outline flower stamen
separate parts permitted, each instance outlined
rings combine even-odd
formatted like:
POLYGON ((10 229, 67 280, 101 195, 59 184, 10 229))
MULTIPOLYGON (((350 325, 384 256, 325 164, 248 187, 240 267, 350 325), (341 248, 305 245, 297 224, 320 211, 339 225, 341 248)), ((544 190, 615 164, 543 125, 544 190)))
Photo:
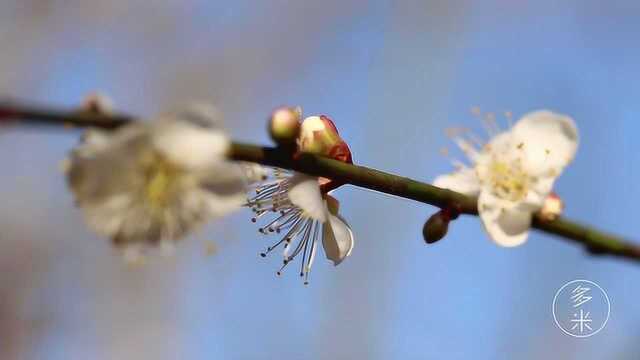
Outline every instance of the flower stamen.
POLYGON ((529 176, 522 168, 520 162, 516 161, 510 164, 505 162, 495 161, 491 163, 490 168, 489 182, 493 190, 493 193, 500 198, 514 202, 522 200, 526 197, 528 190, 530 181, 529 176))

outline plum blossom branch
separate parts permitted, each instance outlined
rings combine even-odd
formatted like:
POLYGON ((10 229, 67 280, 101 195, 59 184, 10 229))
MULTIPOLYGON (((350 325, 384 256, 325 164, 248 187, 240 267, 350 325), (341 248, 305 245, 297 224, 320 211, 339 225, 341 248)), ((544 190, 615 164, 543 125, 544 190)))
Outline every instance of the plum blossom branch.
MULTIPOLYGON (((323 176, 346 183, 425 203, 442 208, 457 207, 462 214, 477 215, 477 199, 472 197, 448 190, 439 188, 429 184, 362 166, 348 164, 338 161, 309 154, 302 154, 298 159, 293 159, 286 153, 271 147, 263 147, 247 144, 233 143, 229 156, 233 159, 258 163, 290 169, 316 176, 323 176)), ((534 216, 532 227, 547 233, 556 235, 584 246, 590 253, 600 255, 612 255, 640 261, 640 246, 616 236, 562 217, 551 221, 544 220, 539 216, 534 216)))
MULTIPOLYGON (((315 176, 321 176, 343 183, 374 190, 432 205, 443 209, 456 208, 461 214, 478 215, 477 198, 441 188, 422 182, 370 168, 339 161, 311 154, 304 153, 294 158, 289 151, 276 147, 269 147, 233 142, 227 156, 233 160, 245 161, 292 170, 315 176)), ((640 262, 640 246, 622 238, 583 224, 561 217, 548 221, 538 214, 533 217, 532 227, 544 232, 554 235, 582 246, 590 253, 596 255, 610 255, 640 262)), ((84 111, 64 111, 41 107, 25 106, 9 102, 0 103, 0 123, 19 122, 27 124, 78 127, 82 128, 89 127, 113 129, 137 120, 136 118, 122 115, 106 115, 84 111)))

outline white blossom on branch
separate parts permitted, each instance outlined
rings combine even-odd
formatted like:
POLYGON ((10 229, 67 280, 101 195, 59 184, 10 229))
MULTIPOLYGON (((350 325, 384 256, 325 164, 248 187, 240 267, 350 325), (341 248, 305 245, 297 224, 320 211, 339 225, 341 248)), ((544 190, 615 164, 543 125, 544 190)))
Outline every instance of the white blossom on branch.
POLYGON ((567 116, 544 110, 526 114, 512 128, 501 132, 493 122, 489 128, 493 129, 491 139, 483 146, 475 137, 457 133, 453 138, 468 158, 470 165, 456 161, 457 170, 453 173, 436 177, 433 185, 469 195, 478 196, 478 211, 485 229, 489 235, 498 245, 510 247, 521 245, 526 241, 532 220, 532 214, 541 209, 552 190, 555 180, 573 159, 578 145, 578 132, 573 120, 567 116))
POLYGON ((197 104, 180 111, 161 115, 147 122, 135 122, 110 132, 94 129, 87 131, 82 142, 69 156, 67 176, 69 186, 90 227, 102 235, 110 237, 115 245, 126 249, 129 255, 135 255, 149 247, 160 245, 168 247, 206 222, 241 208, 245 200, 247 177, 247 169, 239 164, 226 159, 230 141, 220 122, 220 114, 210 105, 197 104))

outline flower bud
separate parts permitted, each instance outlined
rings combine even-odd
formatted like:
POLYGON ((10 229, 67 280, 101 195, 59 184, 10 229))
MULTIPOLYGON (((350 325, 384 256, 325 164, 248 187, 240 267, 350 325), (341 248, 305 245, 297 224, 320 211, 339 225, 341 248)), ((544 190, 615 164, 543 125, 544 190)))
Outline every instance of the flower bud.
POLYGON ((443 211, 439 211, 432 215, 425 223, 423 227, 423 235, 425 242, 429 244, 437 242, 441 239, 447 234, 448 230, 448 226, 451 218, 443 211))
POLYGON ((301 108, 299 107, 294 108, 290 107, 282 107, 275 110, 272 114, 269 121, 269 132, 272 138, 277 144, 287 146, 295 145, 300 132, 301 108))
POLYGON ((306 117, 302 123, 299 141, 299 150, 302 152, 312 153, 348 163, 352 163, 351 153, 349 148, 339 135, 337 129, 331 119, 324 115, 306 117))
POLYGON ((112 114, 114 109, 113 102, 109 97, 101 93, 95 92, 96 93, 91 93, 84 98, 81 107, 81 111, 103 115, 112 114))
POLYGON ((542 220, 548 221, 552 221, 559 217, 562 213, 564 208, 564 204, 561 198, 556 194, 552 192, 545 199, 542 207, 539 214, 542 220))

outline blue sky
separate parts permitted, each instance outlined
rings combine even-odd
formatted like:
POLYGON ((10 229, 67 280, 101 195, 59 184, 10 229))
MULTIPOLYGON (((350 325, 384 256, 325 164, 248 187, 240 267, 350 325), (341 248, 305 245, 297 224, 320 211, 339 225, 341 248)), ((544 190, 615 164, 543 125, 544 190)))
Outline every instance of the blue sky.
MULTIPOLYGON (((14 15, 0 29, 0 40, 16 50, 1 60, 0 93, 67 107, 77 103, 90 91, 101 90, 109 94, 121 110, 146 116, 195 99, 213 100, 225 112, 230 132, 238 139, 267 143, 264 120, 271 109, 282 104, 301 105, 307 115, 322 113, 332 116, 358 163, 427 181, 451 168, 438 151, 449 144, 443 129, 453 126, 481 127, 470 113, 471 106, 498 113, 511 110, 516 116, 545 107, 574 117, 582 140, 576 160, 559 180, 556 189, 566 202, 567 216, 639 240, 634 205, 640 199, 637 142, 640 84, 640 50, 635 46, 640 7, 632 1, 597 2, 593 1, 494 1, 251 2, 165 1, 150 6, 117 1, 101 5, 82 2, 59 3, 31 12, 19 6, 6 5, 14 15)), ((640 294, 630 283, 640 274, 637 264, 588 256, 574 245, 534 232, 525 246, 515 249, 499 249, 486 238, 477 219, 464 217, 453 223, 448 238, 430 247, 421 240, 421 225, 434 208, 346 186, 337 192, 342 212, 357 236, 353 255, 338 268, 317 260, 308 288, 294 275, 275 278, 278 259, 257 256, 265 244, 244 212, 214 223, 180 247, 174 259, 155 259, 143 269, 128 270, 104 240, 88 232, 56 166, 77 139, 78 133, 10 130, 0 136, 2 170, 2 226, 11 228, 0 239, 22 256, 37 256, 39 266, 17 287, 21 301, 15 321, 25 327, 16 350, 23 358, 54 359, 164 358, 427 359, 535 359, 545 357, 569 359, 636 358, 639 314, 635 300, 640 294), (598 282, 609 294, 613 311, 607 328, 590 339, 571 339, 556 328, 550 311, 554 292, 567 281, 582 278, 598 282), (214 240, 220 250, 214 257, 203 256, 203 241, 214 240)), ((20 274, 22 264, 17 263, 8 268, 20 274)), ((17 286, 7 279, 1 286, 17 286)))

